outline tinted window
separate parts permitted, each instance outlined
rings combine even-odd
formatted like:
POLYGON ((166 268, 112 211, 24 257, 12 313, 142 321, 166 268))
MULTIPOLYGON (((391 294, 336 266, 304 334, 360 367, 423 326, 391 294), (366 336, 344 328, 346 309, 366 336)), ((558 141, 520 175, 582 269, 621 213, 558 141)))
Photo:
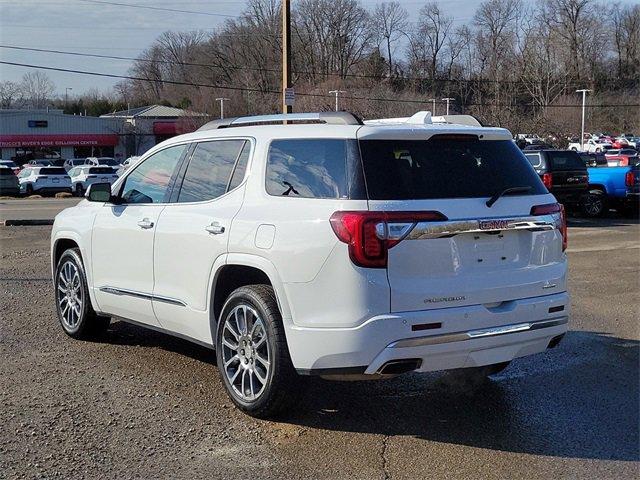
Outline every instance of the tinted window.
POLYGON ((6 167, 0 167, 0 176, 10 176, 14 175, 12 170, 10 168, 6 167))
POLYGON ((114 170, 110 167, 91 167, 93 168, 89 168, 89 174, 112 174, 114 170))
POLYGON ((61 167, 44 167, 46 168, 41 168, 39 172, 40 175, 67 175, 67 173, 65 169, 61 167))
POLYGON ((584 169, 585 167, 584 162, 580 158, 576 152, 572 151, 558 151, 554 152, 548 152, 548 156, 550 160, 554 170, 563 170, 584 169))
POLYGON ((165 201, 165 196, 168 192, 168 187, 174 170, 186 147, 183 144, 178 146, 169 147, 154 154, 137 166, 125 180, 122 190, 122 197, 125 202, 130 203, 161 203, 165 201))
POLYGON ((100 165, 103 165, 114 166, 118 165, 118 162, 116 160, 112 159, 105 158, 101 158, 96 162, 100 165))
POLYGON ((229 190, 236 188, 243 180, 245 175, 251 148, 251 144, 249 142, 245 142, 245 144, 239 157, 234 170, 232 176, 229 186, 229 190))
POLYGON ((541 158, 539 154, 525 154, 526 157, 530 164, 535 168, 539 168, 543 165, 542 164, 541 158))
POLYGON ((273 141, 269 151, 266 174, 266 189, 269 194, 277 196, 286 196, 312 198, 347 198, 347 177, 346 173, 347 151, 347 144, 346 140, 320 139, 300 139, 298 140, 281 140, 273 141))
POLYGON ((535 172, 512 141, 481 141, 474 137, 467 139, 433 138, 429 140, 365 140, 360 142, 363 163, 369 198, 377 200, 394 200, 487 197, 511 187, 531 186, 530 194, 545 194, 546 190, 535 172))
POLYGON ((196 146, 186 171, 178 199, 178 202, 193 202, 210 200, 223 195, 226 191, 232 171, 244 144, 245 140, 221 140, 209 142, 199 142, 196 146))
POLYGON ((17 165, 12 161, 4 161, 0 162, 1 165, 4 165, 11 168, 15 168, 17 165))

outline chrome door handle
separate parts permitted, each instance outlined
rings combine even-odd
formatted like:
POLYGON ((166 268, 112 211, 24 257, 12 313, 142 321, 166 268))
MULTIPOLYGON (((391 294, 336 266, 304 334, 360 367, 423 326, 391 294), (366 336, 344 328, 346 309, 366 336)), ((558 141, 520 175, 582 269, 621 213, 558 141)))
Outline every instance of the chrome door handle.
POLYGON ((213 222, 212 224, 205 227, 205 230, 211 234, 217 235, 219 234, 223 234, 225 231, 225 227, 219 224, 219 222, 213 222))
POLYGON ((138 222, 138 225, 143 229, 149 229, 154 227, 154 222, 150 221, 148 218, 144 218, 138 222))

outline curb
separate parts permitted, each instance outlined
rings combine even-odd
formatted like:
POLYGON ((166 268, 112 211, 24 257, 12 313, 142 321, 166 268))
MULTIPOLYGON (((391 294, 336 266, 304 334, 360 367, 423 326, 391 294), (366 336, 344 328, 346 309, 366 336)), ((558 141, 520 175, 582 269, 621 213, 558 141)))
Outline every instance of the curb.
POLYGON ((54 221, 53 219, 38 219, 28 220, 22 219, 24 220, 18 219, 10 219, 2 221, 2 226, 34 226, 53 225, 54 221))

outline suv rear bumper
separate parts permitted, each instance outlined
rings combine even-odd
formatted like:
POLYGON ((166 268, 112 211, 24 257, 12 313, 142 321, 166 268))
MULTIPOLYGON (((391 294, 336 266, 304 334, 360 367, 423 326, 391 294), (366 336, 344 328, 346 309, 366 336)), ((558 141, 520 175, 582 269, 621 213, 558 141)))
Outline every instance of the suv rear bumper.
POLYGON ((569 299, 567 292, 553 295, 504 302, 499 307, 478 305, 384 315, 371 318, 362 325, 352 328, 317 328, 291 327, 287 329, 288 344, 294 366, 302 374, 376 374, 389 362, 413 359, 418 371, 433 371, 487 365, 509 361, 515 358, 541 352, 547 349, 552 341, 568 331, 569 299))

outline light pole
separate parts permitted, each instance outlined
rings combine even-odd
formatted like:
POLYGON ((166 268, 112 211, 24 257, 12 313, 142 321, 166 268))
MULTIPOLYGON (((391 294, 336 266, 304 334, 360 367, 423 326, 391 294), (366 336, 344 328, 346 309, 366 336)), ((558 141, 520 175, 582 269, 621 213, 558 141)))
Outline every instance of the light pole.
POLYGON ((224 119, 224 102, 231 100, 228 98, 224 98, 220 97, 215 100, 220 102, 220 119, 224 119))
POLYGON ((455 98, 452 98, 448 97, 441 100, 446 101, 446 115, 449 115, 449 107, 450 101, 455 100, 455 98))
POLYGON ((66 87, 65 90, 65 109, 67 109, 68 101, 68 92, 69 90, 73 90, 72 87, 66 87))
POLYGON ((427 100, 432 102, 432 113, 431 111, 432 116, 435 116, 436 104, 436 99, 434 98, 430 98, 432 99, 427 100))
POLYGON ((580 141, 581 147, 581 151, 584 151, 584 144, 585 122, 585 112, 586 94, 587 92, 591 92, 593 90, 585 89, 579 89, 581 90, 576 90, 576 93, 582 93, 582 110, 581 133, 581 137, 580 141))
POLYGON ((348 93, 345 91, 337 90, 333 90, 328 92, 331 94, 335 94, 335 110, 336 112, 339 111, 339 95, 342 93, 348 93))

